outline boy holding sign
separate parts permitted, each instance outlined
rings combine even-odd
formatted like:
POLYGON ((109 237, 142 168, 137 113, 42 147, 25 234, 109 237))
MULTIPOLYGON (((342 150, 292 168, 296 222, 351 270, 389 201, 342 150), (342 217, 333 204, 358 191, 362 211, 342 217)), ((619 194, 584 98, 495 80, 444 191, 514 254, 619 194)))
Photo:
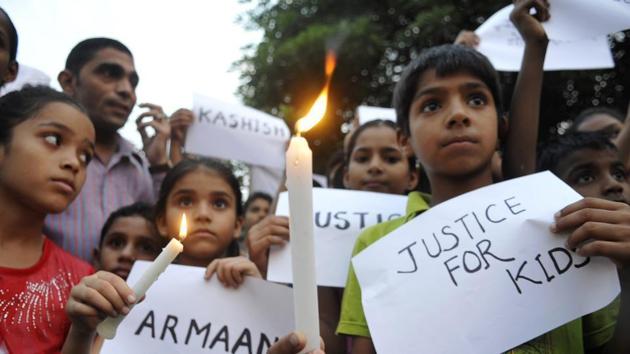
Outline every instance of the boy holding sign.
MULTIPOLYGON (((432 206, 470 191, 492 184, 491 161, 497 142, 500 113, 500 96, 496 73, 487 59, 473 50, 459 46, 443 46, 430 49, 419 56, 406 70, 396 88, 394 99, 399 124, 402 130, 401 139, 408 141, 425 168, 432 187, 432 206)), ((522 92, 515 92, 512 113, 513 124, 508 135, 508 144, 514 141, 514 134, 527 135, 521 143, 526 150, 535 147, 535 134, 531 130, 533 124, 520 117, 537 116, 544 54, 546 49, 546 35, 539 21, 548 19, 547 2, 532 0, 516 1, 511 17, 526 43, 525 57, 519 81, 522 92), (537 15, 531 16, 530 9, 535 9, 537 15)), ((355 336, 352 353, 375 353, 361 303, 361 291, 354 272, 351 268, 345 293, 338 332, 355 336)), ((516 350, 520 354, 532 349, 538 352, 563 353, 583 352, 581 323, 575 325, 565 325, 516 350)), ((392 222, 380 224, 363 232, 355 246, 354 255, 428 208, 426 201, 412 193, 409 198, 407 216, 392 222)), ((565 208, 557 223, 558 230, 578 227, 589 220, 577 218, 585 207, 605 209, 598 203, 581 202, 565 208)), ((506 151, 506 163, 511 162, 514 169, 507 170, 512 177, 533 172, 532 160, 506 151)), ((620 242, 614 250, 600 253, 620 261, 630 258, 620 242)), ((579 240, 598 238, 597 234, 588 232, 583 228, 569 239, 571 243, 579 240)), ((624 238, 620 235, 616 242, 624 238)))

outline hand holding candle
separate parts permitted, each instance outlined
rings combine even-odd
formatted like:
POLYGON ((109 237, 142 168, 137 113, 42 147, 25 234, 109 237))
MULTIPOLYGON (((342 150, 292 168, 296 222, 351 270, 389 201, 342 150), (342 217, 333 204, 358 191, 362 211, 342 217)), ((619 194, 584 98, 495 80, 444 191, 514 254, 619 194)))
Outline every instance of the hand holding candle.
POLYGON ((312 189, 312 153, 306 140, 299 134, 312 128, 326 114, 328 91, 330 80, 335 64, 334 54, 329 51, 326 62, 326 85, 313 105, 308 114, 296 123, 297 136, 291 139, 286 155, 286 162, 287 186, 289 198, 292 266, 293 280, 295 324, 296 330, 305 334, 307 340, 306 347, 299 353, 305 353, 319 348, 320 342, 317 290, 315 268, 312 189))
MULTIPOLYGON (((155 282, 161 273, 163 273, 167 266, 172 263, 175 258, 183 251, 183 244, 174 236, 158 256, 132 288, 135 294, 137 299, 142 298, 151 285, 155 282)), ((109 339, 114 339, 118 325, 124 320, 125 316, 118 316, 116 317, 109 317, 99 324, 97 328, 97 333, 102 337, 109 339)), ((180 226, 179 238, 183 241, 187 234, 187 224, 185 214, 183 214, 180 226)))

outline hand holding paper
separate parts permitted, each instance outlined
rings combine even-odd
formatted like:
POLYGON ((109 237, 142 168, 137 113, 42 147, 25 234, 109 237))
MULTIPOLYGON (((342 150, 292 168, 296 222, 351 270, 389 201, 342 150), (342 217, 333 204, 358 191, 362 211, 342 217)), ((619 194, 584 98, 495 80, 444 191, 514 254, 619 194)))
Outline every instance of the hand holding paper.
POLYGON ((267 275, 269 252, 271 245, 284 245, 289 239, 289 219, 285 216, 279 216, 269 215, 258 223, 252 226, 248 232, 246 241, 250 259, 254 262, 263 275, 267 275))
POLYGON ((535 41, 547 43, 547 36, 541 23, 550 19, 549 9, 549 5, 547 0, 514 0, 514 7, 510 15, 510 19, 517 29, 525 42, 535 41), (531 9, 535 9, 535 14, 531 16, 530 11, 531 9))
POLYGON ((244 276, 250 276, 258 278, 262 278, 261 274, 254 263, 244 257, 238 256, 240 257, 230 257, 213 260, 208 266, 204 275, 204 279, 209 280, 215 273, 219 281, 227 288, 237 288, 242 284, 245 279, 244 276))

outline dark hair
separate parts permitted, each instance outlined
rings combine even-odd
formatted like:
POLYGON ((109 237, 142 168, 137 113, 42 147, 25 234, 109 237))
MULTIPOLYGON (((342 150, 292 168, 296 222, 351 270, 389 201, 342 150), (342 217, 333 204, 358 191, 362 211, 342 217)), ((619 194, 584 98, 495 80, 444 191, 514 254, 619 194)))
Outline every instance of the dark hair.
POLYGON ((417 91, 419 80, 422 74, 429 70, 434 69, 439 77, 463 72, 471 74, 481 80, 489 89, 494 99, 498 119, 503 116, 501 88, 496 70, 485 56, 474 49, 461 45, 447 44, 426 49, 407 66, 403 73, 394 90, 393 103, 396 113, 398 126, 405 135, 409 136, 409 110, 417 91))
POLYGON ((268 193, 262 192, 254 192, 254 193, 250 195, 244 204, 243 209, 246 213, 251 203, 255 201, 257 199, 262 199, 266 200, 269 204, 272 204, 273 199, 272 198, 268 193))
MULTIPOLYGON (((358 127, 355 131, 352 132, 345 155, 344 167, 347 169, 350 163, 352 154, 359 136, 366 130, 371 128, 380 127, 387 127, 392 129, 396 133, 399 126, 394 122, 389 120, 375 119, 367 122, 358 127)), ((414 170, 416 164, 416 160, 414 156, 409 156, 408 161, 410 171, 414 170)))
POLYGON ((153 216, 153 210, 151 206, 144 203, 139 202, 130 205, 121 207, 110 214, 102 228, 100 237, 99 248, 101 248, 106 235, 109 230, 115 221, 120 218, 137 216, 143 218, 149 222, 155 235, 157 235, 157 231, 155 227, 153 216))
POLYGON ((65 68, 74 74, 78 75, 82 67, 93 58, 98 51, 107 48, 112 48, 125 53, 133 58, 131 51, 123 44, 116 40, 108 38, 99 37, 97 38, 89 38, 78 43, 70 52, 67 58, 65 68))
POLYGON ((344 167, 345 161, 345 154, 343 149, 339 149, 330 156, 326 165, 326 173, 328 188, 345 189, 343 182, 344 167), (334 174, 331 176, 331 172, 334 174))
POLYGON ((72 106, 84 113, 86 112, 79 103, 72 98, 63 93, 57 91, 46 86, 27 86, 19 90, 8 93, 0 98, 0 145, 4 145, 8 146, 11 140, 12 131, 14 127, 26 120, 34 117, 42 108, 48 104, 56 102, 67 104, 72 106))
POLYGON ((17 57, 18 41, 18 36, 17 31, 10 17, 6 11, 0 6, 0 15, 2 15, 6 18, 6 22, 9 28, 9 34, 8 32, 10 44, 9 52, 10 54, 10 62, 15 62, 17 57))
POLYGON ((617 149, 605 134, 594 132, 578 132, 558 136, 549 141, 545 144, 540 146, 537 162, 537 171, 549 170, 555 173, 558 165, 565 158, 579 150, 590 149, 598 151, 605 150, 609 150, 616 153, 617 149))
POLYGON ((624 123, 625 119, 624 115, 619 111, 611 108, 605 107, 592 107, 581 111, 573 121, 571 125, 568 130, 570 132, 577 132, 580 125, 595 115, 602 114, 608 115, 612 117, 622 123, 624 123))

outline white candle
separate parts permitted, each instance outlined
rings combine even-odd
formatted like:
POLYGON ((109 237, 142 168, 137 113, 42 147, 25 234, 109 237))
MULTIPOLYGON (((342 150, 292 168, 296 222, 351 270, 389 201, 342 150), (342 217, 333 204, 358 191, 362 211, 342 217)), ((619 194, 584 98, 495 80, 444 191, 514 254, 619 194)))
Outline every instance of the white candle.
MULTIPOLYGON (((183 250, 183 244, 176 238, 172 238, 170 241, 158 256, 142 275, 132 288, 137 299, 143 298, 146 292, 164 271, 183 250)), ((116 317, 109 317, 102 322, 97 327, 97 332, 102 338, 111 339, 115 337, 118 325, 126 318, 123 314, 116 317)), ((186 219, 184 213, 180 226, 180 238, 185 238, 187 231, 186 219)))
POLYGON ((306 348, 300 353, 304 353, 319 348, 320 342, 317 292, 315 266, 313 218, 312 187, 312 153, 306 140, 302 137, 293 137, 286 153, 286 161, 287 187, 289 196, 291 244, 293 280, 295 325, 297 330, 303 333, 307 339, 306 348))

